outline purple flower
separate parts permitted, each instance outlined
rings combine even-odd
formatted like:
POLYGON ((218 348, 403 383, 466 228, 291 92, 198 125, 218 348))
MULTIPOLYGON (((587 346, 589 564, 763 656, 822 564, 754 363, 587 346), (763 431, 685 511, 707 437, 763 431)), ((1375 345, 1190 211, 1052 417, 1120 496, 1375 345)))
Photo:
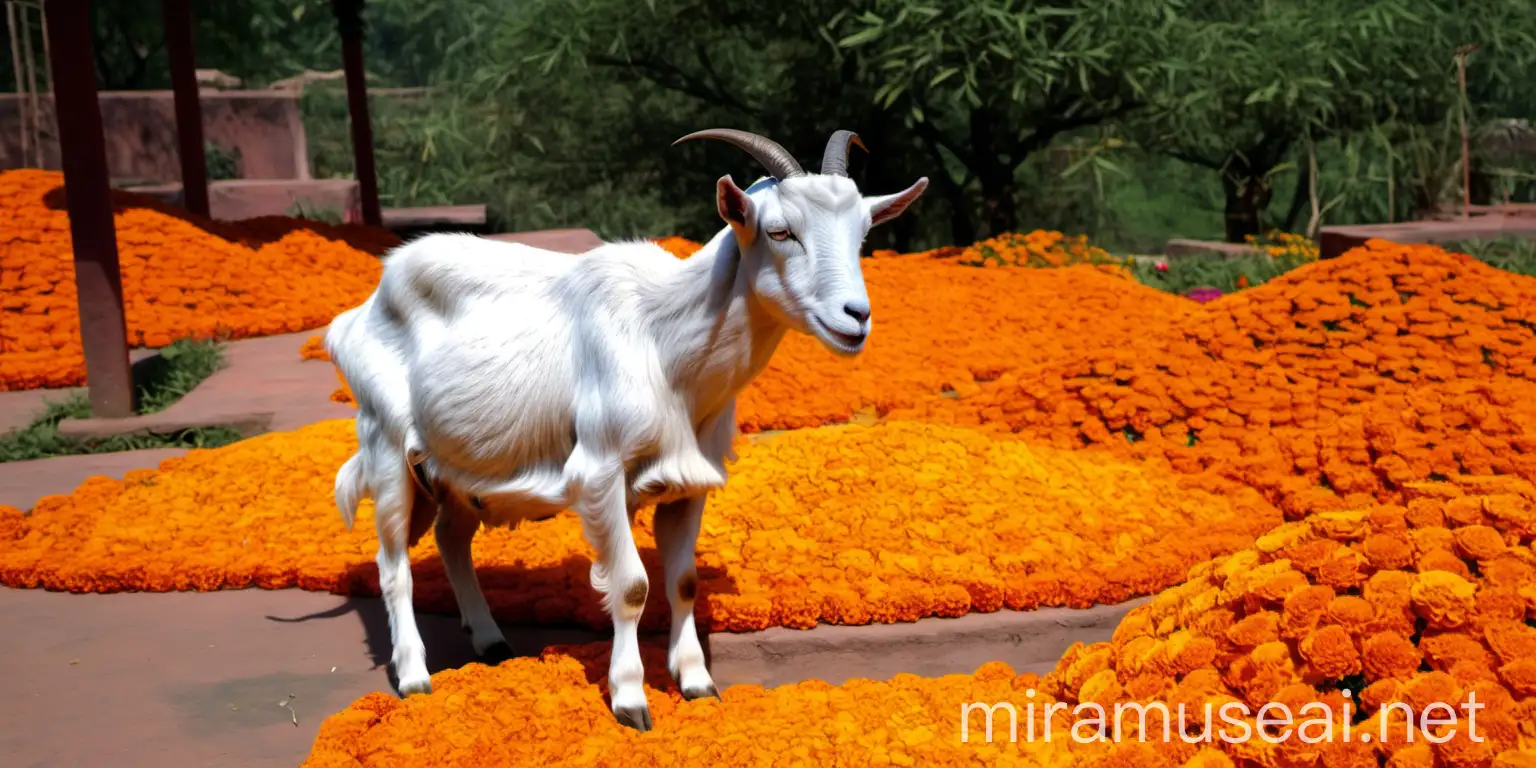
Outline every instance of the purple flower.
POLYGON ((1187 290, 1184 294, 1185 297, 1202 304, 1223 296, 1223 292, 1218 288, 1210 286, 1200 286, 1187 290))

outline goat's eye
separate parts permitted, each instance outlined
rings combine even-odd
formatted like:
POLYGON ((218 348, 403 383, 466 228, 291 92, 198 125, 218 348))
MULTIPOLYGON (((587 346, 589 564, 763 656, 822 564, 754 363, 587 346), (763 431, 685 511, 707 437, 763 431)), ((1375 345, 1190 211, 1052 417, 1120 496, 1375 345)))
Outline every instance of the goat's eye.
POLYGON ((778 230, 769 230, 767 234, 772 239, 776 241, 784 241, 791 238, 793 235, 788 229, 780 229, 778 230))

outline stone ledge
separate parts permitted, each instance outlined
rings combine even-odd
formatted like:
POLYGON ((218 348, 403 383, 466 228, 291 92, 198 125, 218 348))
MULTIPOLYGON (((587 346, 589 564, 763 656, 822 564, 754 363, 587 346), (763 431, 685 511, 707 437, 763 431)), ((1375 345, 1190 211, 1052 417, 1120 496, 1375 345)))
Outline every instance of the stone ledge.
MULTIPOLYGON (((210 213, 214 220, 233 221, 264 216, 288 216, 291 209, 301 200, 315 210, 334 210, 340 212, 346 221, 358 221, 360 214, 360 194, 357 181, 350 179, 233 179, 208 182, 210 213)), ((125 191, 147 196, 169 205, 184 206, 182 185, 176 182, 156 185, 126 187, 125 191)))
POLYGON ((484 235, 489 239, 505 242, 516 243, 553 251, 576 254, 585 252, 603 245, 603 241, 595 233, 588 229, 557 229, 526 232, 484 235))
POLYGON ((100 439, 116 436, 142 434, 168 434, 199 427, 225 427, 234 429, 246 438, 269 431, 274 412, 231 411, 223 414, 179 416, 169 410, 161 412, 118 419, 64 419, 58 423, 58 433, 65 437, 81 439, 100 439))
POLYGON ((1108 641, 1124 615, 1149 599, 1141 598, 1116 605, 1100 605, 1085 609, 1055 608, 975 614, 953 619, 931 618, 911 623, 850 626, 820 625, 808 630, 776 628, 758 632, 709 634, 705 640, 712 675, 720 686, 750 684, 769 687, 816 679, 836 685, 854 678, 885 680, 902 673, 931 677, 972 672, 985 661, 1006 661, 1017 673, 1048 673, 1073 643, 1108 641))
POLYGON ((1212 257, 1230 260, 1254 256, 1263 255, 1263 251, 1253 246, 1243 243, 1232 243, 1220 241, 1209 241, 1181 238, 1174 238, 1166 241, 1163 253, 1168 259, 1192 257, 1212 257))
POLYGON ((1529 216, 1488 215, 1448 221, 1433 220, 1371 225, 1323 227, 1319 233, 1320 258, 1333 258, 1372 239, 1379 239, 1406 244, 1435 244, 1463 240, 1484 240, 1508 237, 1536 238, 1536 220, 1529 216))
POLYGON ((397 208, 384 208, 381 212, 384 227, 392 229, 401 228, 420 228, 436 226, 451 226, 474 227, 483 226, 487 220, 486 206, 482 204, 474 205, 452 205, 397 208))

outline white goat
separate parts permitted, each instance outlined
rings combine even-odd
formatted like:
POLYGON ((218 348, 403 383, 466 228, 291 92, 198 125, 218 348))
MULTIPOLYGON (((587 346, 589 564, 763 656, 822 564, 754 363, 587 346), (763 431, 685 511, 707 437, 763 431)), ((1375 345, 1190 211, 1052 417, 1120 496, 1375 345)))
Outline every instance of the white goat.
POLYGON ((391 621, 394 669, 403 695, 431 691, 423 644, 415 624, 407 550, 435 520, 436 544, 477 654, 509 652, 472 570, 471 540, 481 524, 500 526, 575 510, 598 557, 590 576, 615 624, 610 673, 611 706, 619 721, 643 731, 650 727, 637 634, 649 583, 630 530, 636 509, 656 503, 655 530, 672 616, 668 667, 688 699, 717 694, 694 627, 695 546, 707 492, 723 486, 735 428, 735 396, 765 367, 787 328, 813 335, 836 354, 860 353, 872 326, 858 253, 869 228, 899 216, 927 187, 926 177, 898 194, 864 198, 846 172, 847 152, 858 136, 840 130, 829 140, 820 174, 808 175, 782 146, 754 134, 717 128, 683 137, 722 139, 750 153, 773 174, 743 191, 726 175, 717 181, 717 208, 727 226, 687 261, 676 259, 654 244, 618 242, 575 256, 463 235, 432 235, 402 246, 387 257, 380 285, 365 303, 336 317, 325 346, 357 396, 359 451, 338 470, 334 494, 349 528, 361 497, 375 499, 380 587, 391 621))

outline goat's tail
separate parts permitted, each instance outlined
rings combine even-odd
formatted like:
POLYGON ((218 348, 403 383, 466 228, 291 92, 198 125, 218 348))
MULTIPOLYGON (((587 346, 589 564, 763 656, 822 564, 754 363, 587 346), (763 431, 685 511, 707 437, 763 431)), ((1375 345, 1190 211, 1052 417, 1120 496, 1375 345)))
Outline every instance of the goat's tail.
POLYGON ((362 469, 361 454, 355 454, 342 465, 337 473, 334 492, 336 503, 346 527, 350 532, 353 526, 357 509, 362 498, 366 493, 362 469))

